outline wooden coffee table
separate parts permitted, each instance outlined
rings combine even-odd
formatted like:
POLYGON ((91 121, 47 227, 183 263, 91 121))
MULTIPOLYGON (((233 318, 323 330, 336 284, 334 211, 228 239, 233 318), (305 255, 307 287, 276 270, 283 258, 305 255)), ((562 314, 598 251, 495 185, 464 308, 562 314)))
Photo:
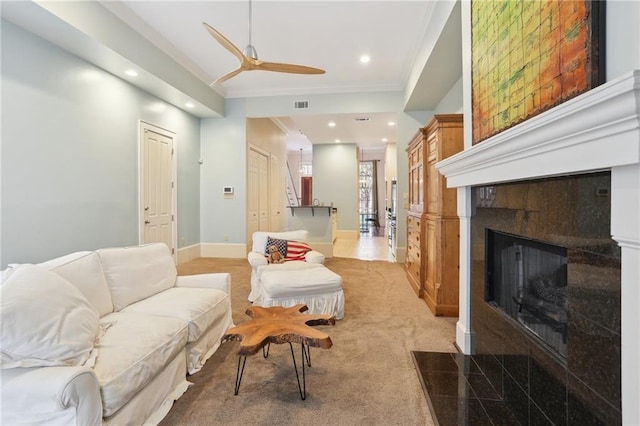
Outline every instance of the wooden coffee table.
POLYGON ((222 341, 240 341, 239 356, 234 395, 238 394, 243 374, 247 356, 252 355, 262 349, 264 358, 268 358, 270 343, 278 344, 289 343, 299 389, 302 400, 306 400, 306 388, 305 365, 311 366, 310 353, 310 346, 328 349, 333 345, 329 335, 309 326, 320 325, 335 325, 335 319, 331 315, 313 314, 303 314, 309 308, 303 304, 298 304, 287 308, 277 306, 271 307, 253 306, 245 311, 252 319, 238 326, 230 328, 222 338, 222 341), (302 371, 302 386, 299 377, 298 370, 292 343, 301 343, 302 371))

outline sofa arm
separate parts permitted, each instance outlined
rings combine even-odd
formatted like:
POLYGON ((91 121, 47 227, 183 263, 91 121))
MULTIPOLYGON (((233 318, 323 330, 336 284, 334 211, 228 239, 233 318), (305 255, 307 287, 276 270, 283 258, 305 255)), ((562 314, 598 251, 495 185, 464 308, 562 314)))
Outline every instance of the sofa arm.
POLYGON ((252 267, 256 267, 262 265, 267 265, 268 263, 266 257, 259 253, 253 251, 248 253, 247 258, 248 262, 250 263, 252 267))
POLYGON ((325 260, 325 256, 321 253, 317 251, 313 250, 311 250, 305 254, 305 259, 307 263, 318 264, 323 264, 325 260))
POLYGON ((229 273, 208 273, 204 274, 178 276, 176 282, 175 287, 204 288, 221 290, 230 295, 231 287, 231 277, 229 273))
POLYGON ((0 398, 2 409, 1 424, 57 424, 102 425, 102 406, 99 382, 92 368, 81 366, 77 367, 47 367, 2 369, 0 375, 2 384, 0 392, 0 398))

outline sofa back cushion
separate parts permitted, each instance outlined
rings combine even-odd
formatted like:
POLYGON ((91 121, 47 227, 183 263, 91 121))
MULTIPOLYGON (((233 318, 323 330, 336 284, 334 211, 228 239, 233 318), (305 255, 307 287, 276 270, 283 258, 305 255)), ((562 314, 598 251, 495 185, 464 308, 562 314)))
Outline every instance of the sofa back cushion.
POLYGON ((165 290, 174 286, 176 281, 177 271, 169 249, 164 243, 155 243, 140 246, 102 249, 98 250, 115 311, 119 311, 129 305, 165 290))
POLYGON ((79 290, 101 317, 109 313, 113 312, 113 305, 110 292, 106 282, 102 266, 99 255, 95 252, 82 251, 74 253, 47 261, 39 264, 47 269, 56 273, 73 285, 79 290))
POLYGON ((2 326, 2 339, 0 339, 0 365, 2 369, 22 367, 70 366, 86 365, 92 367, 98 354, 94 346, 100 334, 99 319, 98 314, 78 289, 57 274, 39 265, 24 264, 13 267, 9 273, 3 274, 3 281, 0 287, 0 322, 2 326))
POLYGON ((296 231, 274 232, 253 232, 253 246, 252 251, 265 255, 266 253, 267 238, 270 237, 274 239, 290 240, 295 241, 308 242, 308 230, 294 230, 296 231))

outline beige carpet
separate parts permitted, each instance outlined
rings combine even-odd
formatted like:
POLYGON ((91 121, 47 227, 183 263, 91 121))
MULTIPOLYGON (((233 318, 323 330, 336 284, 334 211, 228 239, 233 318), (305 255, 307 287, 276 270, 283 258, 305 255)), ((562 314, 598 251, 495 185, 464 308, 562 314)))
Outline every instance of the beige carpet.
MULTIPOLYGON (((272 345, 268 359, 259 354, 248 357, 239 395, 233 395, 237 361, 237 342, 224 343, 200 372, 187 379, 195 384, 177 401, 161 425, 413 425, 433 424, 427 403, 410 355, 411 350, 454 352, 455 318, 434 318, 424 302, 417 298, 409 286, 402 264, 341 258, 327 259, 326 266, 342 276, 345 295, 345 318, 332 326, 320 327, 331 336, 333 347, 327 350, 311 348, 311 368, 306 369, 307 398, 303 402, 300 397, 288 345, 272 345)), ((249 319, 245 314, 250 284, 250 267, 245 259, 219 259, 201 258, 180 266, 179 273, 183 275, 205 272, 230 271, 232 278, 232 303, 234 320, 237 325, 249 319)), ((294 345, 296 357, 300 357, 300 345, 294 345)))

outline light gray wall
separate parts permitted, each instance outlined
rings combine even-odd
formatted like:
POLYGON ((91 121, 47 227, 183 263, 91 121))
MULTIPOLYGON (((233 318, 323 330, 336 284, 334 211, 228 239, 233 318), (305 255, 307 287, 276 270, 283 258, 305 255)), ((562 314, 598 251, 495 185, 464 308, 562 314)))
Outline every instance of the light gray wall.
POLYGON ((447 93, 441 100, 436 107, 433 114, 446 114, 463 113, 463 88, 462 75, 459 80, 455 83, 447 93))
POLYGON ((636 0, 610 0, 606 2, 606 21, 605 25, 606 31, 605 51, 606 65, 606 80, 610 81, 640 67, 640 3, 636 0))
POLYGON ((397 232, 396 237, 397 247, 400 251, 406 249, 406 215, 408 208, 408 158, 406 150, 409 143, 420 127, 423 127, 433 116, 433 111, 411 111, 398 115, 397 132, 397 189, 398 193, 397 208, 397 232))
POLYGON ((138 128, 140 119, 177 133, 178 246, 199 243, 200 208, 199 203, 200 184, 198 167, 200 131, 199 119, 155 98, 114 76, 3 20, 1 24, 2 57, 1 204, 1 268, 12 262, 37 262, 74 251, 138 243, 138 128))
POLYGON ((397 247, 401 250, 406 249, 406 215, 408 208, 407 200, 408 192, 408 159, 406 150, 408 145, 420 127, 424 127, 431 119, 436 112, 439 114, 452 113, 461 113, 463 104, 462 81, 461 77, 450 89, 433 111, 409 111, 399 114, 398 122, 397 165, 397 189, 398 193, 397 208, 397 247))
POLYGON ((244 101, 240 99, 231 99, 226 102, 227 117, 218 119, 201 119, 201 148, 203 163, 201 170, 201 243, 221 243, 226 242, 240 244, 246 243, 247 197, 247 159, 246 120, 244 112, 244 101), (234 196, 226 199, 222 191, 224 186, 234 186, 234 196))
POLYGON ((358 153, 356 144, 316 144, 313 149, 313 197, 328 206, 332 201, 338 210, 338 231, 355 231, 359 230, 358 219, 358 153))

